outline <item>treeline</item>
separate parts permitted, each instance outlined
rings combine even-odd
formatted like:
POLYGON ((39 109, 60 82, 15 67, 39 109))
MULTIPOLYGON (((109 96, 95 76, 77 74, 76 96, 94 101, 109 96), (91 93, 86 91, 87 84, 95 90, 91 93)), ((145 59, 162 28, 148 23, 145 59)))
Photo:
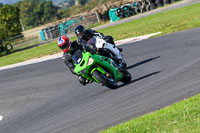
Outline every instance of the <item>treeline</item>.
POLYGON ((20 15, 21 21, 25 29, 26 30, 37 26, 42 25, 49 22, 53 21, 57 19, 57 12, 58 8, 53 5, 52 1, 40 0, 22 0, 24 1, 20 1, 14 4, 13 6, 18 8, 19 9, 19 13, 20 15))
POLYGON ((98 7, 102 7, 105 4, 109 2, 123 1, 121 0, 78 0, 79 4, 80 5, 75 5, 68 8, 66 8, 58 10, 58 11, 62 18, 63 17, 67 17, 74 16, 74 15, 86 12, 88 12, 97 7, 98 9, 98 7))
POLYGON ((10 5, 6 5, 0 4, 0 40, 6 39, 6 38, 14 36, 19 35, 21 31, 20 21, 20 17, 19 10, 18 8, 10 5))
POLYGON ((79 4, 73 6, 69 8, 60 8, 56 6, 54 6, 52 1, 50 0, 22 0, 24 1, 19 1, 16 3, 12 5, 4 5, 0 3, 0 31, 1 29, 0 36, 0 40, 4 39, 18 35, 22 32, 23 29, 27 30, 38 26, 64 18, 73 16, 74 15, 88 11, 109 1, 118 1, 116 0, 78 0, 79 4))
POLYGON ((20 35, 23 29, 27 30, 37 26, 42 25, 46 23, 54 21, 58 18, 58 14, 57 13, 58 7, 55 7, 52 2, 53 1, 39 0, 22 0, 24 1, 20 1, 12 5, 4 5, 0 3, 0 31, 1 29, 0 36, 0 40, 6 39, 13 36, 20 35))

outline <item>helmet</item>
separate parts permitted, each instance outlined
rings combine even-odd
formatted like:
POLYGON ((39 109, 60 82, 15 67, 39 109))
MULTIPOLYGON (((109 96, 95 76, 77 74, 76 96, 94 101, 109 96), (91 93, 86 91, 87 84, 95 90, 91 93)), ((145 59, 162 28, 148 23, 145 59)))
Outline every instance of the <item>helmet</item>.
POLYGON ((59 37, 59 38, 57 42, 59 48, 64 52, 68 52, 70 50, 71 46, 71 40, 66 36, 63 36, 59 37))
POLYGON ((84 27, 85 26, 79 25, 75 27, 75 33, 78 38, 82 38, 85 34, 85 30, 86 31, 84 27))

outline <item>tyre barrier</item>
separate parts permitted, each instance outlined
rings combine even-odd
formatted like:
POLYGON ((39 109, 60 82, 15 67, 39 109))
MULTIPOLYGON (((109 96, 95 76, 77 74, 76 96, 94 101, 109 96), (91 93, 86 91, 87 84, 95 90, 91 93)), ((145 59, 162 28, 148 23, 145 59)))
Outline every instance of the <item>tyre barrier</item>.
POLYGON ((163 3, 163 0, 155 0, 155 3, 158 4, 163 3))
POLYGON ((151 2, 150 4, 150 1, 144 1, 144 5, 146 6, 150 6, 151 2))
POLYGON ((134 8, 130 8, 129 11, 130 16, 133 16, 137 14, 134 8))
POLYGON ((177 1, 178 0, 171 0, 171 3, 173 3, 177 1))
POLYGON ((145 7, 145 11, 150 11, 151 10, 150 5, 149 5, 145 7))
POLYGON ((155 3, 155 0, 149 0, 150 3, 155 3))
POLYGON ((144 10, 140 7, 139 7, 135 8, 136 15, 137 14, 144 12, 142 11, 144 10))
POLYGON ((171 0, 163 0, 163 4, 170 4, 171 2, 171 0))
POLYGON ((156 4, 155 3, 151 3, 150 6, 150 10, 156 9, 156 4))
POLYGON ((161 7, 167 4, 168 4, 178 1, 176 0, 138 0, 140 1, 136 1, 128 3, 117 8, 116 9, 115 15, 120 18, 123 18, 136 15, 137 14, 138 14, 148 11, 155 9, 158 7, 161 7))
POLYGON ((101 20, 105 21, 109 20, 109 12, 107 11, 102 14, 100 14, 100 16, 101 20))
POLYGON ((128 5, 124 5, 120 8, 122 9, 122 14, 123 12, 122 16, 123 18, 131 16, 130 13, 130 6, 128 5))
POLYGON ((131 4, 136 6, 134 7, 139 7, 144 8, 145 6, 145 1, 136 1, 138 2, 134 2, 131 4))
POLYGON ((157 7, 161 7, 165 5, 163 3, 159 3, 155 5, 157 5, 157 7))
POLYGON ((122 16, 122 12, 121 8, 118 8, 116 12, 116 14, 119 18, 120 17, 122 16))

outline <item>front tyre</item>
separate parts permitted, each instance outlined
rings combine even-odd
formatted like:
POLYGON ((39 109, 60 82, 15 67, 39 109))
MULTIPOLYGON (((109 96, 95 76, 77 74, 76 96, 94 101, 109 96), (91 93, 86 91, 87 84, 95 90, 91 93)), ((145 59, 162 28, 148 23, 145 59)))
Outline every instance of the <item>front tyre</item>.
POLYGON ((130 74, 127 70, 122 72, 123 74, 123 79, 122 77, 121 82, 126 83, 130 82, 132 77, 131 78, 131 74, 130 74))
POLYGON ((112 77, 107 76, 98 71, 95 70, 92 74, 96 80, 97 80, 104 85, 110 88, 111 89, 115 89, 119 86, 117 84, 112 77))

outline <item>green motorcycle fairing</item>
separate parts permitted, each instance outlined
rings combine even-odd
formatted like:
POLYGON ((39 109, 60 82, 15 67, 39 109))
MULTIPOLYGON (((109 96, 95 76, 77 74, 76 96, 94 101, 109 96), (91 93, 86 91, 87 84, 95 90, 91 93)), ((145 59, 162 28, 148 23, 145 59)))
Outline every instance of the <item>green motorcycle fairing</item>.
POLYGON ((77 74, 86 78, 90 80, 95 81, 99 83, 99 81, 95 79, 92 75, 92 73, 96 70, 100 72, 105 75, 106 73, 106 71, 111 75, 116 82, 122 79, 123 75, 122 74, 119 70, 117 66, 113 60, 109 58, 97 54, 93 54, 93 55, 88 52, 84 52, 78 51, 72 57, 72 58, 74 61, 75 66, 74 70, 77 74))

